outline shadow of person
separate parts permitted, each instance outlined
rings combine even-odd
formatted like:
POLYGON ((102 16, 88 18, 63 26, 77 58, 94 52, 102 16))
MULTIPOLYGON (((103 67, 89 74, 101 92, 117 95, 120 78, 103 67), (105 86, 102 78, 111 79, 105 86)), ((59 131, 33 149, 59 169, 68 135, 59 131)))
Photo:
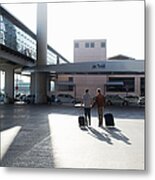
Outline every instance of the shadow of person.
POLYGON ((83 131, 88 131, 87 126, 82 126, 79 128, 83 131))
POLYGON ((112 145, 114 143, 112 143, 110 138, 109 137, 106 133, 101 133, 92 127, 88 127, 88 131, 89 129, 88 134, 97 139, 101 141, 103 141, 107 142, 107 143, 112 145))
POLYGON ((117 140, 123 141, 125 143, 129 145, 131 145, 130 141, 129 143, 130 139, 128 137, 121 133, 121 130, 117 129, 119 128, 113 127, 102 127, 103 131, 104 130, 111 135, 111 137, 116 139, 117 140))

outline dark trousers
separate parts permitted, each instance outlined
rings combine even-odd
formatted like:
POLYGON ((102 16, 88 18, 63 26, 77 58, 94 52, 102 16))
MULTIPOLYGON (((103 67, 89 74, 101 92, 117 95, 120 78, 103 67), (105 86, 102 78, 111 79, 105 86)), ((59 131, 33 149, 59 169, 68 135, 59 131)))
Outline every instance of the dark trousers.
POLYGON ((103 126, 103 115, 104 107, 100 106, 102 107, 98 107, 98 111, 99 125, 100 127, 103 126))
MULTIPOLYGON (((91 108, 84 108, 84 112, 86 121, 87 121, 87 117, 88 117, 89 123, 90 126, 91 124, 91 108)), ((88 124, 88 123, 87 122, 87 124, 88 124)))

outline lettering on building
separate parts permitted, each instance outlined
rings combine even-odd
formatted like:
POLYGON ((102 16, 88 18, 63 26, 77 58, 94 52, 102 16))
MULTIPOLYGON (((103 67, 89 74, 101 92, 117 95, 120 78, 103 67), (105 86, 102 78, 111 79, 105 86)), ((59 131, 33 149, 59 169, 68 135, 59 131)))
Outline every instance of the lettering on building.
POLYGON ((92 65, 92 69, 104 69, 106 67, 105 63, 99 63, 92 65))

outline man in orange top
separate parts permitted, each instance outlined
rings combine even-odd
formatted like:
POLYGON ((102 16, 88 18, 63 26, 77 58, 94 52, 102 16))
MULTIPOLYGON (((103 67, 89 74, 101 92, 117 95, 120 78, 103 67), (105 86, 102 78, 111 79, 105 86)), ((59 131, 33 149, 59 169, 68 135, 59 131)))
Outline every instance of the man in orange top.
POLYGON ((101 93, 101 89, 97 89, 97 95, 95 101, 96 104, 98 109, 98 113, 99 123, 99 127, 102 127, 103 125, 103 115, 105 103, 105 98, 103 94, 101 93))

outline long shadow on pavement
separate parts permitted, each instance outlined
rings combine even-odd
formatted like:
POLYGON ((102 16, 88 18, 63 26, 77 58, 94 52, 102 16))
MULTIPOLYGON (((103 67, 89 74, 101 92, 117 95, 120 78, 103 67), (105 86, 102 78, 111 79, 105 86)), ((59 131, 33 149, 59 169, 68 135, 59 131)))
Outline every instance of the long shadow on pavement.
POLYGON ((88 131, 89 129, 88 134, 90 135, 98 139, 98 140, 106 142, 111 145, 113 144, 111 141, 111 140, 107 134, 105 133, 101 133, 92 127, 88 127, 88 131))
POLYGON ((103 131, 104 130, 111 135, 111 137, 117 140, 122 141, 127 144, 130 145, 132 144, 128 141, 131 140, 123 134, 122 134, 121 130, 117 129, 119 128, 114 127, 110 127, 108 128, 102 127, 103 131))
POLYGON ((131 145, 130 139, 123 134, 118 128, 114 127, 108 128, 102 127, 102 129, 106 132, 100 132, 95 129, 92 127, 88 127, 88 134, 97 139, 101 141, 107 142, 108 144, 113 145, 112 141, 112 137, 113 138, 119 141, 123 141, 125 143, 129 145, 131 145))

